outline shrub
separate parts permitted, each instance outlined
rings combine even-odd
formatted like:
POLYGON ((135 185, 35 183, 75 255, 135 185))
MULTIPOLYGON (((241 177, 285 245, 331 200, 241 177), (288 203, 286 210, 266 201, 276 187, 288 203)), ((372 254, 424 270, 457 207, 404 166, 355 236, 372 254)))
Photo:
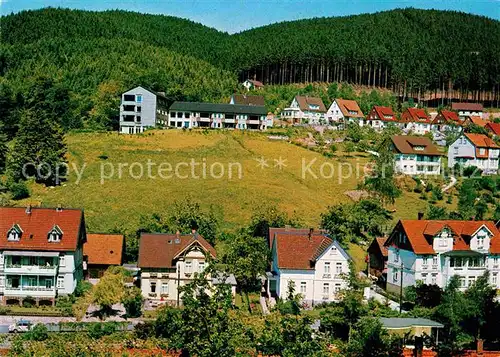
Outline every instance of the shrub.
POLYGON ((56 307, 60 309, 62 314, 66 316, 73 316, 73 303, 74 305, 76 298, 72 295, 68 295, 66 296, 61 296, 57 298, 56 303, 56 307))
POLYGON ((30 192, 25 182, 24 181, 20 181, 18 182, 12 183, 9 185, 9 189, 13 200, 19 200, 24 199, 30 197, 30 192))
POLYGON ((116 323, 112 322, 107 322, 103 323, 97 323, 93 324, 89 327, 88 332, 89 336, 94 339, 99 339, 105 336, 113 334, 116 331, 117 327, 116 323))
POLYGON ((31 331, 30 331, 24 335, 24 338, 28 340, 39 341, 43 341, 47 340, 48 336, 48 330, 46 326, 46 325, 39 323, 33 327, 31 331))
POLYGON ((75 293, 74 293, 76 297, 80 297, 84 295, 89 291, 91 290, 93 285, 90 282, 86 281, 78 281, 77 285, 75 289, 75 293))
POLYGON ((125 308, 127 317, 140 317, 142 314, 142 309, 143 299, 142 294, 140 289, 136 287, 132 287, 134 288, 127 289, 123 298, 122 302, 125 308))
POLYGON ((27 296, 24 300, 23 298, 22 306, 26 308, 30 308, 36 305, 36 303, 35 299, 29 296, 27 296))
POLYGON ((438 201, 443 199, 443 194, 441 190, 438 186, 434 186, 432 189, 431 194, 432 200, 438 201))

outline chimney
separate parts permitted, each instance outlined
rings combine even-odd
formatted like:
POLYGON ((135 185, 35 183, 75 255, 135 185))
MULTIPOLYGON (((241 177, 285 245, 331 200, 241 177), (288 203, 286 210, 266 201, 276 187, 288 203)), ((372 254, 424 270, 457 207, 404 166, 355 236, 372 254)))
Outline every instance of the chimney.
POLYGON ((31 204, 27 204, 29 205, 26 207, 26 214, 30 215, 32 213, 32 209, 31 204))
POLYGON ((63 211, 61 203, 60 205, 59 203, 56 209, 57 212, 62 212, 63 211))
POLYGON ((192 230, 193 238, 196 239, 198 238, 198 234, 196 229, 193 228, 192 230))
POLYGON ((310 241, 314 232, 314 228, 310 228, 309 230, 308 237, 309 241, 310 241))
POLYGON ((478 357, 481 356, 483 356, 483 347, 484 341, 482 339, 478 339, 477 342, 477 346, 476 350, 477 354, 478 357))
POLYGON ((285 225, 285 231, 289 231, 291 227, 290 225, 285 225))
POLYGON ((178 229, 176 232, 176 236, 179 237, 180 236, 180 232, 178 229))
POLYGON ((418 212, 418 220, 423 220, 424 214, 423 212, 418 212))

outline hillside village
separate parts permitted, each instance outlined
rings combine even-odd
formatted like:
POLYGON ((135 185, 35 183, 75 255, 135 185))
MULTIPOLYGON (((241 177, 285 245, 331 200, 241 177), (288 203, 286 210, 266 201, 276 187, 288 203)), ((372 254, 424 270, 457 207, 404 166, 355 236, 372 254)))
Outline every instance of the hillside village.
POLYGON ((2 16, 0 52, 0 356, 196 356, 447 357, 500 356, 500 125, 497 38, 482 41, 499 27, 496 20, 461 13, 406 9, 334 19, 322 18, 275 24, 230 35, 188 20, 122 11, 93 12, 50 8, 2 16), (366 53, 349 47, 365 41, 366 53), (413 35, 418 25, 429 40, 413 35), (379 40, 364 41, 364 32, 379 40), (408 54, 423 58, 415 63, 408 54), (436 55, 438 48, 448 55, 436 55))

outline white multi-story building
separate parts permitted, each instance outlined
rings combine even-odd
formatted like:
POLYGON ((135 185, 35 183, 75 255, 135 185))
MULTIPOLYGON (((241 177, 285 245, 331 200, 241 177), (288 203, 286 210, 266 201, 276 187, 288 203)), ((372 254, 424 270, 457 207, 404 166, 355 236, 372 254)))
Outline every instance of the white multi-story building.
POLYGON ((390 149, 394 152, 395 158, 395 169, 397 172, 409 175, 438 175, 441 171, 441 155, 442 155, 436 145, 434 145, 430 139, 426 137, 422 137, 401 135, 391 137, 390 149))
POLYGON ((321 124, 325 118, 326 108, 321 98, 305 96, 295 96, 290 106, 290 107, 284 109, 281 115, 283 120, 288 120, 294 124, 321 124))
POLYGON ((465 166, 474 166, 482 170, 486 173, 494 173, 498 172, 499 166, 499 159, 500 147, 489 137, 483 134, 464 133, 452 144, 448 147, 448 167, 453 167, 457 164, 465 166))
POLYGON ((176 101, 170 106, 169 113, 168 124, 170 127, 183 128, 213 128, 218 129, 222 128, 239 129, 246 129, 265 130, 273 125, 272 120, 268 120, 265 106, 261 105, 249 105, 227 104, 192 102, 180 102, 176 101))
POLYGON ((165 96, 165 94, 146 89, 143 87, 139 86, 123 93, 121 97, 120 112, 120 133, 129 134, 133 134, 142 133, 145 129, 157 126, 163 126, 167 124, 168 106, 168 100, 165 96))
POLYGON ((286 299, 289 288, 289 284, 293 284, 296 293, 301 295, 303 302, 311 305, 323 302, 335 301, 339 296, 339 292, 347 287, 345 278, 349 271, 349 263, 351 259, 338 242, 323 233, 319 233, 312 230, 308 233, 302 229, 277 230, 270 238, 272 250, 272 261, 271 270, 268 274, 268 291, 272 297, 286 299))
POLYGON ((72 294, 77 284, 83 277, 83 245, 86 240, 86 234, 83 211, 71 209, 28 208, 19 208, 1 207, 0 212, 0 294, 2 304, 21 304, 24 298, 32 298, 37 303, 54 304, 56 296, 72 294))
MULTIPOLYGON (((196 274, 201 273, 208 267, 207 257, 216 257, 216 251, 202 236, 193 231, 193 234, 186 235, 176 234, 158 234, 143 233, 140 238, 138 266, 141 270, 140 279, 143 298, 157 303, 161 301, 173 305, 182 304, 182 295, 177 288, 193 281, 196 274)), ((211 284, 224 283, 231 285, 234 296, 236 283, 234 276, 228 276, 223 283, 219 277, 209 277, 211 284)))
POLYGON ((490 274, 490 283, 496 288, 500 288, 500 266, 500 232, 493 221, 460 221, 448 220, 444 221, 422 220, 400 220, 385 243, 388 250, 387 290, 399 292, 402 283, 403 287, 415 285, 417 281, 429 284, 435 284, 442 288, 446 287, 451 277, 457 275, 460 280, 462 290, 471 285, 488 270, 490 274))
POLYGON ((327 111, 326 116, 327 121, 331 124, 338 124, 341 128, 350 123, 356 123, 360 126, 364 126, 364 115, 356 101, 352 100, 339 99, 335 99, 327 111))

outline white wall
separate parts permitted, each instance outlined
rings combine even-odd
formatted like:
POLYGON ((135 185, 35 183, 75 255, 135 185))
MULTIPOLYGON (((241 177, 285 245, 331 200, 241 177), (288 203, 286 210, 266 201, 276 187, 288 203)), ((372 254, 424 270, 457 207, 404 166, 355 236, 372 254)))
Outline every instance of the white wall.
POLYGON ((123 93, 122 95, 120 107, 120 133, 138 133, 142 132, 147 128, 156 126, 156 116, 157 106, 156 95, 140 86, 123 93), (123 115, 135 115, 136 117, 140 116, 141 120, 140 122, 135 121, 131 122, 123 120, 123 115), (124 111, 124 105, 134 105, 136 109, 139 105, 141 107, 141 111, 128 112, 124 111), (135 95, 136 99, 134 102, 125 101, 125 95, 135 95), (142 95, 142 102, 137 102, 138 95, 142 95))

